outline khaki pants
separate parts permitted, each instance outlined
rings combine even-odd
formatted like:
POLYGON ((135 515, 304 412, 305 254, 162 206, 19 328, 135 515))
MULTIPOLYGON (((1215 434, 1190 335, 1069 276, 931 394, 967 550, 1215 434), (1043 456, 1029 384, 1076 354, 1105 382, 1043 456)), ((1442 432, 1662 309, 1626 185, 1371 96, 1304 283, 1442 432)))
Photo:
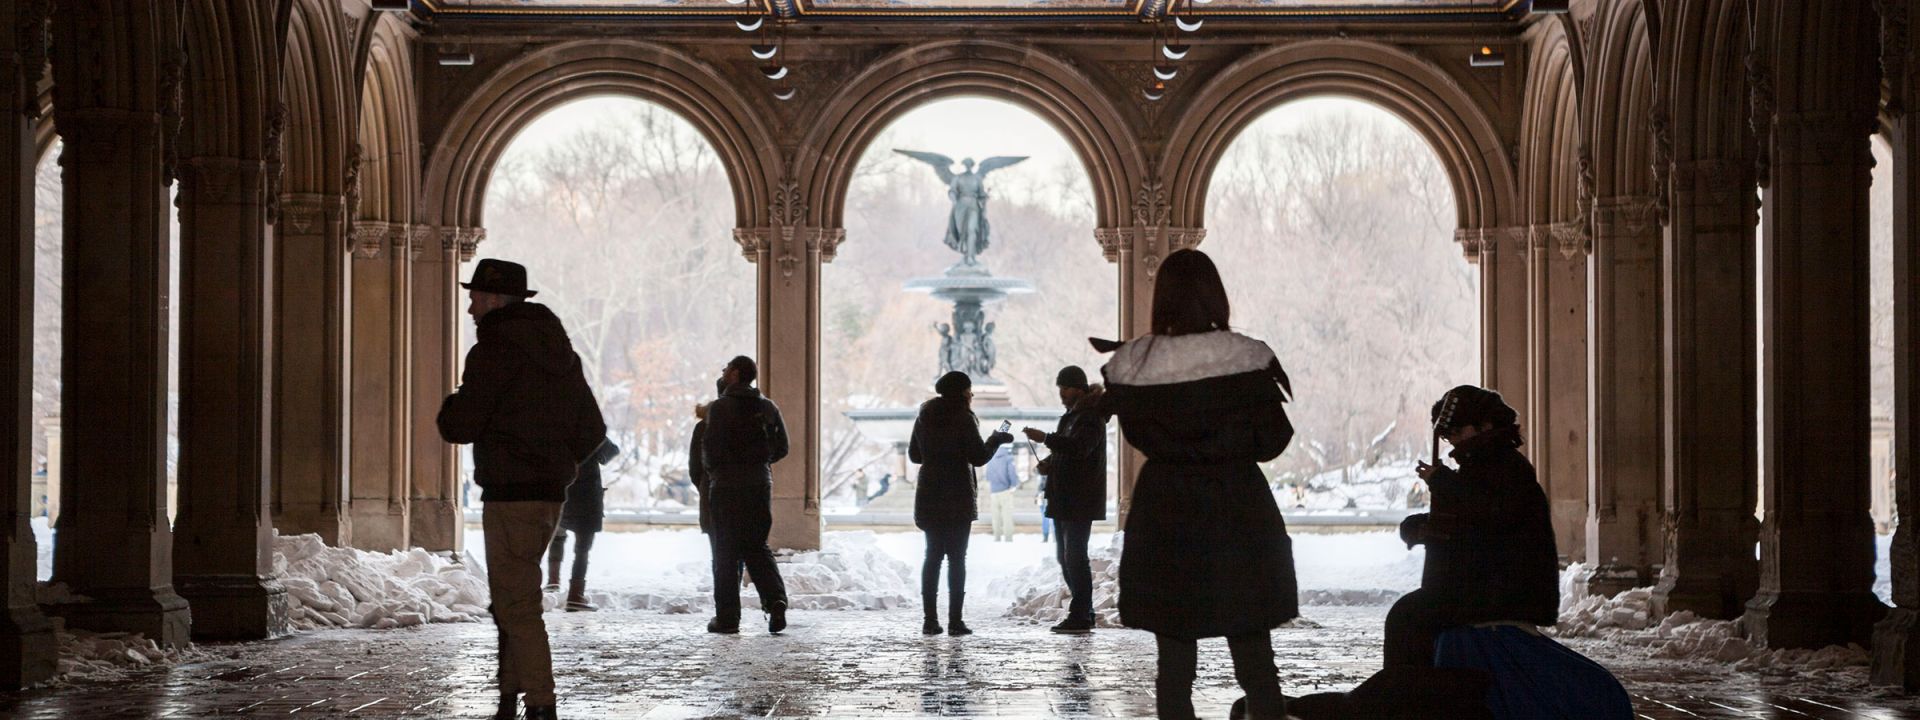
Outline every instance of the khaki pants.
POLYGON ((1013 506, 1015 498, 1015 492, 1011 490, 990 493, 990 502, 992 529, 995 540, 1011 541, 1014 536, 1013 506))
POLYGON ((529 706, 551 706, 556 704, 550 647, 542 617, 541 564, 556 530, 563 503, 530 501, 485 503, 482 515, 491 609, 499 637, 499 689, 503 695, 524 693, 524 703, 529 706))

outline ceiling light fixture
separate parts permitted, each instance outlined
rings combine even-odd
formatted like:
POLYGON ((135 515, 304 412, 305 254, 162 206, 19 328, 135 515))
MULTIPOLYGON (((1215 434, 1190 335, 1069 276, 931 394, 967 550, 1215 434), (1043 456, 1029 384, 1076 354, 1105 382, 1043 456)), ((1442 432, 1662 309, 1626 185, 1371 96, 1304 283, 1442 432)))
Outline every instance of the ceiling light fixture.
POLYGON ((1502 67, 1505 63, 1505 57, 1503 52, 1496 51, 1488 46, 1482 46, 1477 52, 1470 57, 1470 67, 1502 67))
POLYGON ((1570 12, 1570 0, 1531 0, 1529 11, 1536 14, 1561 14, 1570 12))
POLYGON ((776 86, 773 92, 773 96, 778 100, 784 101, 791 100, 796 94, 796 89, 790 85, 776 86))
POLYGON ((733 5, 741 5, 746 4, 747 0, 726 0, 727 3, 733 5))
POLYGON ((778 53, 779 45, 761 44, 757 44, 750 47, 752 56, 756 59, 761 60, 768 60, 774 57, 778 53))
POLYGON ((770 64, 761 66, 760 70, 765 77, 770 80, 780 80, 788 75, 788 68, 777 64, 770 64))
POLYGON ((1184 43, 1167 43, 1162 46, 1162 52, 1165 57, 1171 60, 1182 60, 1190 51, 1190 46, 1184 43))
POLYGON ((1176 16, 1174 20, 1177 28, 1185 32, 1195 32, 1201 29, 1204 23, 1204 20, 1197 19, 1190 22, 1183 17, 1176 16))
POLYGON ((753 16, 742 16, 736 19, 736 25, 738 29, 744 32, 754 32, 758 30, 763 26, 765 18, 762 16, 755 15, 753 16))
POLYGON ((1166 86, 1164 82, 1155 82, 1143 90, 1143 96, 1150 101, 1159 101, 1164 97, 1166 86))
POLYGON ((1155 65, 1153 68, 1153 74, 1158 80, 1165 81, 1174 79, 1178 74, 1178 68, 1172 65, 1155 65))
POLYGON ((402 12, 409 11, 411 4, 410 0, 371 0, 371 9, 375 11, 390 12, 402 12))
POLYGON ((462 53, 441 53, 438 57, 438 64, 442 66, 471 66, 475 64, 475 57, 473 53, 469 52, 462 53))

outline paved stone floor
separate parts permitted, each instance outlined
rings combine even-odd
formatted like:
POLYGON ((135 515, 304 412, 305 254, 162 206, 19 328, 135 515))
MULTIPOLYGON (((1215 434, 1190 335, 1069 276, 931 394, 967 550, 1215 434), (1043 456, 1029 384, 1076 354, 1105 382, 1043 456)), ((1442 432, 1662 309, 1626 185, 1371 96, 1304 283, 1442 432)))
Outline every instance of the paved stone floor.
MULTIPOLYGON (((778 637, 752 632, 732 637, 702 633, 704 617, 647 613, 549 614, 566 718, 828 717, 1150 717, 1153 644, 1148 634, 1111 629, 1083 637, 1060 637, 1010 619, 979 619, 974 637, 920 637, 917 611, 794 613, 792 629, 778 637)), ((491 711, 493 631, 488 624, 453 624, 392 631, 326 631, 276 641, 205 647, 198 660, 109 682, 81 682, 0 699, 0 718, 223 717, 233 716, 483 718, 491 711)), ((1858 670, 1826 674, 1759 674, 1633 658, 1631 649, 1579 645, 1622 672, 1642 718, 1839 718, 1877 720, 1920 717, 1920 703, 1861 688, 1858 670)), ((1381 608, 1308 608, 1309 624, 1275 631, 1285 689, 1292 694, 1351 687, 1377 667, 1381 608)), ((1196 698, 1204 717, 1222 717, 1235 696, 1223 642, 1203 642, 1203 674, 1196 698)))

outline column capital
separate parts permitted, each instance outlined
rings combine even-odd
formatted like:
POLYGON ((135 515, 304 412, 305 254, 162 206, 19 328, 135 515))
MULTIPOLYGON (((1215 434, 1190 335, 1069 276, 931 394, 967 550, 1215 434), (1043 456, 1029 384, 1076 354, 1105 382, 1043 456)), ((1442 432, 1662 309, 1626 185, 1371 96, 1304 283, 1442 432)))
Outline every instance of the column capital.
POLYGON ((1752 161, 1742 158, 1703 158, 1674 162, 1672 177, 1672 191, 1679 204, 1743 205, 1752 202, 1757 182, 1752 161))
POLYGON ((1506 227, 1472 228, 1459 228, 1455 230, 1454 241, 1461 246, 1468 261, 1475 261, 1481 258, 1493 258, 1500 254, 1499 246, 1504 243, 1510 246, 1509 251, 1524 259, 1528 251, 1530 226, 1512 226, 1506 227))
POLYGON ((1582 224, 1577 221, 1560 222, 1530 225, 1526 228, 1527 236, 1527 248, 1529 253, 1543 253, 1550 249, 1557 250, 1563 260, 1571 260, 1590 252, 1590 243, 1582 224))
POLYGON ((1659 205, 1652 196, 1612 196, 1595 199, 1591 221, 1594 235, 1599 237, 1638 236, 1657 232, 1659 228, 1659 205))
POLYGON ((830 262, 837 256, 837 248, 845 239, 845 228, 830 228, 796 225, 775 225, 733 229, 733 239, 740 246, 745 260, 757 263, 763 253, 776 264, 781 277, 789 284, 803 259, 813 262, 830 262))
POLYGON ((1137 259, 1145 271, 1146 279, 1150 282, 1156 277, 1159 264, 1169 255, 1176 251, 1199 247, 1208 232, 1205 228, 1172 227, 1163 225, 1145 226, 1137 225, 1132 227, 1096 228, 1095 239, 1101 246, 1105 257, 1111 262, 1119 262, 1126 253, 1137 259))
POLYGON ((266 163, 258 159, 229 157, 189 157, 180 161, 176 170, 180 184, 179 201, 182 205, 195 203, 228 205, 264 203, 266 198, 266 163))
POLYGON ((323 233, 329 221, 336 224, 344 219, 345 196, 314 193, 287 193, 280 196, 281 217, 280 232, 289 235, 317 235, 323 233))
POLYGON ((390 224, 384 221, 372 220, 359 220, 354 223, 352 231, 352 254, 357 259, 373 259, 381 257, 388 242, 390 224))
POLYGON ((1877 117, 1871 112, 1829 111, 1778 112, 1774 116, 1771 161, 1773 165, 1830 165, 1842 163, 1871 164, 1871 152, 1868 139, 1876 129, 1877 117))
POLYGON ((107 108, 63 109, 56 115, 55 122, 64 148, 58 160, 62 166, 78 164, 107 164, 123 162, 140 150, 157 147, 161 144, 161 113, 107 108))

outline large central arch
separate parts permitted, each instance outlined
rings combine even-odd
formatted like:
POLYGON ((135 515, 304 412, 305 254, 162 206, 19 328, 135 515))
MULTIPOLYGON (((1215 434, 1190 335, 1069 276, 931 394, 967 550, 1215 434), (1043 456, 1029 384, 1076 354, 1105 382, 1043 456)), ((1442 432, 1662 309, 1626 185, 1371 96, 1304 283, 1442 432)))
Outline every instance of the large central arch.
POLYGON ((1264 112, 1287 101, 1317 95, 1347 96, 1375 103, 1401 116, 1433 146, 1452 182, 1461 229, 1491 228, 1511 221, 1515 183, 1508 152, 1492 122, 1458 82, 1427 61, 1398 48, 1366 41, 1330 39, 1294 43, 1249 56, 1222 70, 1198 92, 1174 130, 1161 166, 1168 169, 1174 225, 1184 227, 1204 227, 1204 204, 1213 172, 1232 140, 1264 112))
POLYGON ((780 165, 773 136, 757 111, 715 70, 672 48, 630 40, 588 40, 554 45, 520 58, 497 71, 459 108, 433 148, 426 181, 423 217, 444 227, 481 227, 484 193, 494 165, 510 141, 531 121, 556 106, 589 95, 624 94, 659 103, 692 121, 719 154, 733 192, 737 227, 760 225, 780 165))
POLYGON ((804 154, 795 161, 797 175, 807 180, 809 206, 816 209, 816 221, 821 227, 842 228, 845 199, 853 172, 867 145, 897 118, 925 101, 961 95, 977 95, 1008 101, 1031 110, 1057 129, 1078 153, 1094 189, 1096 225, 1106 227, 1122 224, 1129 197, 1146 173, 1147 162, 1123 116, 1091 80, 1062 59, 1029 47, 978 41, 943 41, 916 46, 888 55, 854 78, 827 104, 812 132, 800 143, 804 154))

